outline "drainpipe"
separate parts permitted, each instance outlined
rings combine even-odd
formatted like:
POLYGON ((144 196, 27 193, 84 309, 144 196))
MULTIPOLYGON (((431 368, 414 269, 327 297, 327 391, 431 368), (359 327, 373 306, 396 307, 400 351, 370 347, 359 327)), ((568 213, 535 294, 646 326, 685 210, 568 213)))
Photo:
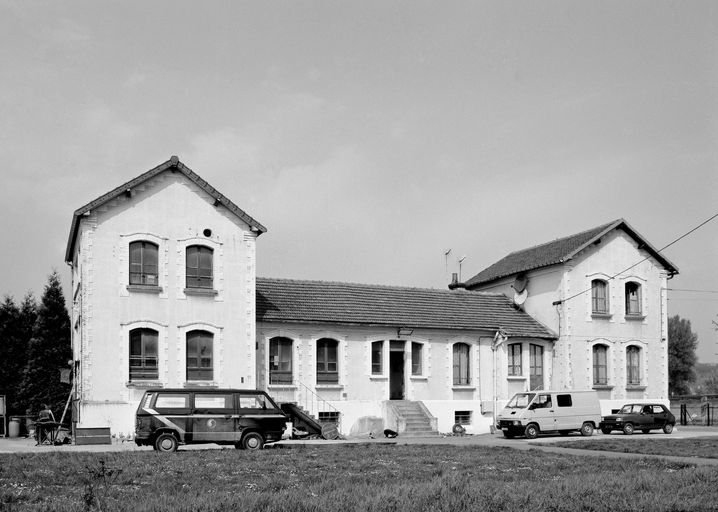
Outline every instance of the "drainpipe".
POLYGON ((492 424, 490 430, 492 434, 496 426, 497 405, 498 399, 498 383, 497 366, 496 351, 501 344, 505 342, 508 338, 507 334, 502 329, 496 330, 496 332, 491 345, 493 365, 493 411, 492 424))

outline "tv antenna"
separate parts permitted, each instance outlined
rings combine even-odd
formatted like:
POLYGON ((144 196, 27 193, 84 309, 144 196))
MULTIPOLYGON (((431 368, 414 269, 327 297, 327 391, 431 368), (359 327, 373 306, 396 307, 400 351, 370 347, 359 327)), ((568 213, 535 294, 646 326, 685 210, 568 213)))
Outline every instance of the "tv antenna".
POLYGON ((468 257, 465 255, 458 259, 459 269, 459 282, 463 281, 462 280, 462 271, 461 273, 462 267, 462 265, 463 261, 468 257))

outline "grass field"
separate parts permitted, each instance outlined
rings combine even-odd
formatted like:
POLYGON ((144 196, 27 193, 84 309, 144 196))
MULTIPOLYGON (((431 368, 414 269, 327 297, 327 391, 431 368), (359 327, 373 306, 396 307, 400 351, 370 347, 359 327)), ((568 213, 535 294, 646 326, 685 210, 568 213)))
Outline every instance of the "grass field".
POLYGON ((690 457, 718 458, 718 438, 712 437, 685 439, 672 439, 663 437, 655 439, 616 435, 612 435, 609 439, 604 436, 601 440, 590 440, 582 439, 580 443, 567 441, 552 443, 553 446, 561 446, 589 450, 598 450, 628 453, 633 453, 690 457))
POLYGON ((712 467, 696 467, 647 459, 636 460, 570 456, 505 448, 405 445, 337 445, 260 451, 218 450, 187 451, 161 455, 153 452, 20 454, 0 455, 0 511, 39 510, 43 511, 122 510, 145 511, 285 510, 298 511, 504 511, 527 510, 533 511, 700 510, 718 506, 718 502, 708 502, 718 489, 718 472, 712 467))

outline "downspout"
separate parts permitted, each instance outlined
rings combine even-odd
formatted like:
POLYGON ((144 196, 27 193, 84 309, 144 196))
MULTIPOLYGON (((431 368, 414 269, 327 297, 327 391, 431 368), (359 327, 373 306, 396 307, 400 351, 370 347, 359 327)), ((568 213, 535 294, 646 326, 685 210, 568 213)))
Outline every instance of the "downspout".
POLYGON ((493 365, 492 373, 493 379, 493 404, 492 411, 493 413, 492 424, 490 428, 491 433, 494 433, 496 426, 496 421, 498 397, 498 381, 497 368, 496 351, 500 345, 506 341, 508 337, 502 329, 498 329, 496 332, 491 345, 493 365))
POLYGON ((74 308, 75 303, 74 290, 74 281, 75 277, 74 272, 74 266, 72 261, 66 261, 67 265, 70 267, 71 277, 71 310, 72 314, 69 329, 70 327, 70 333, 72 357, 71 373, 72 383, 72 388, 70 393, 71 415, 71 427, 70 432, 73 440, 75 437, 75 426, 78 420, 71 412, 76 412, 79 416, 79 407, 74 407, 77 405, 78 387, 78 372, 79 366, 75 357, 75 341, 76 343, 74 332, 75 313, 74 308))

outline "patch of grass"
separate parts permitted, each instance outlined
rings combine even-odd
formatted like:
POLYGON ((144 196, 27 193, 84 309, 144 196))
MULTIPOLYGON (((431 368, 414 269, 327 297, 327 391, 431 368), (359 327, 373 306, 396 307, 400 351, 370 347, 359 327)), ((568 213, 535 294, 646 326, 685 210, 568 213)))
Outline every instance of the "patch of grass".
POLYGON ((647 438, 637 438, 629 436, 612 435, 611 437, 604 436, 599 440, 587 440, 583 439, 579 442, 566 441, 551 443, 551 446, 555 446, 589 450, 609 451, 627 453, 636 453, 654 455, 689 457, 718 458, 718 438, 712 437, 685 439, 674 439, 663 437, 655 439, 647 438))
POLYGON ((590 511, 640 509, 661 511, 705 508, 705 496, 713 494, 718 484, 716 469, 651 460, 606 459, 599 457, 577 457, 505 448, 404 445, 333 445, 290 449, 271 449, 255 452, 236 450, 182 451, 171 455, 149 452, 0 455, 0 511, 49 510, 57 511, 114 510, 155 511, 293 510, 298 512, 336 510, 383 512, 401 510, 423 511, 582 510, 590 511))

